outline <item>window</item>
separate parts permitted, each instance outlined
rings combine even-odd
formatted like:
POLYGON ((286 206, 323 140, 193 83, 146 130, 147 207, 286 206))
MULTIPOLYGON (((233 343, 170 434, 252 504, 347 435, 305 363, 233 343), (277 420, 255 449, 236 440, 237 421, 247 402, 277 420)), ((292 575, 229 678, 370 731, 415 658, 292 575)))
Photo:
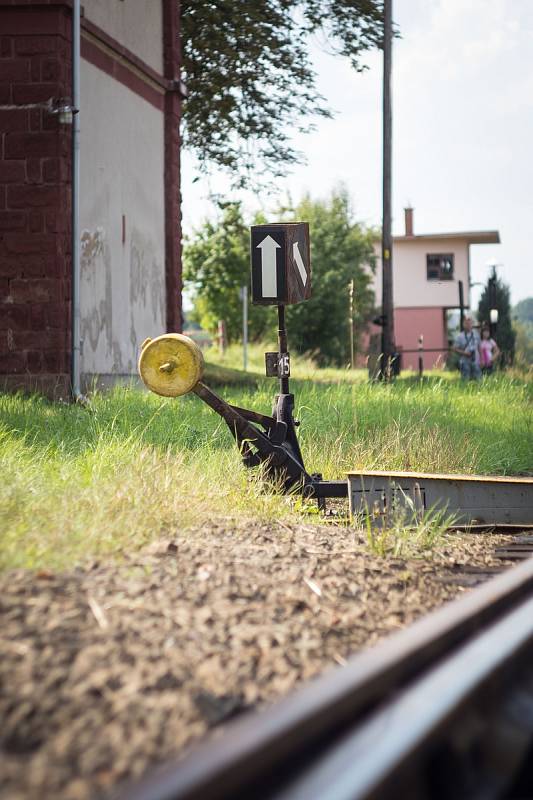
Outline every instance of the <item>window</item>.
POLYGON ((427 254, 427 280, 443 281, 444 280, 453 280, 454 266, 454 254, 427 254))

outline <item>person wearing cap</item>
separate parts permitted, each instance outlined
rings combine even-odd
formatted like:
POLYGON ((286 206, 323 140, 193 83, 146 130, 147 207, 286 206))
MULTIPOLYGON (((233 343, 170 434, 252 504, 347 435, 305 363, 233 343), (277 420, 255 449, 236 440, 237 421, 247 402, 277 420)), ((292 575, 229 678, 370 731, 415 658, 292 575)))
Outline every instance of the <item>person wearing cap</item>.
POLYGON ((463 380, 478 380, 481 378, 480 355, 480 338, 478 333, 473 327, 473 321, 471 315, 464 318, 464 330, 460 332, 455 341, 454 351, 460 356, 459 366, 463 380))

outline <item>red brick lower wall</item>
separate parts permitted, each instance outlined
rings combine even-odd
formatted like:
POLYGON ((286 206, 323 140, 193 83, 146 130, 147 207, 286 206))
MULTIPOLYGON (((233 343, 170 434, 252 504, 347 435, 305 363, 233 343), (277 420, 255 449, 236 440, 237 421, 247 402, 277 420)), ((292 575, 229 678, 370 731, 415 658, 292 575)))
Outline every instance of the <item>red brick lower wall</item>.
POLYGON ((0 1, 0 388, 24 388, 44 390, 49 394, 65 394, 69 385, 70 357, 70 280, 71 258, 70 227, 71 200, 70 195, 70 127, 59 124, 58 118, 41 109, 26 109, 23 105, 70 97, 71 58, 69 9, 61 3, 45 6, 39 4, 16 7, 0 1), (4 105, 16 105, 16 110, 1 110, 4 105))

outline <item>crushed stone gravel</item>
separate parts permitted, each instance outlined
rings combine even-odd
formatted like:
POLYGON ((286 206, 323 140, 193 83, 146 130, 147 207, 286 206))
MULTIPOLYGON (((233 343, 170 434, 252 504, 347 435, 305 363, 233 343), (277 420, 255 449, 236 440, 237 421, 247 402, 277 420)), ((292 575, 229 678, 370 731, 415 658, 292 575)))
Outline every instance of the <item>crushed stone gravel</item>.
POLYGON ((18 571, 0 575, 0 797, 4 800, 42 800, 48 798, 83 800, 97 796, 111 797, 121 781, 133 779, 165 759, 183 753, 208 732, 244 710, 271 703, 325 669, 343 664, 350 655, 467 590, 456 578, 466 570, 487 572, 505 565, 493 557, 494 546, 510 541, 510 536, 446 536, 436 552, 424 558, 408 560, 375 557, 369 551, 363 534, 349 527, 274 523, 238 523, 228 520, 161 541, 117 564, 94 563, 63 573, 18 571))

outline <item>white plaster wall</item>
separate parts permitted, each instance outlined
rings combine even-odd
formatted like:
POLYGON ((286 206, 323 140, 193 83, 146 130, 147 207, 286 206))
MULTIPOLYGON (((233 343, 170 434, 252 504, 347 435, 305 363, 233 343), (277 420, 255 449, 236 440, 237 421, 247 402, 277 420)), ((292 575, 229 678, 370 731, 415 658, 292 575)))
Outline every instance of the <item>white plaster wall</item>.
POLYGON ((80 226, 81 236, 81 336, 83 340, 81 372, 86 373, 135 375, 139 344, 147 337, 164 332, 165 318, 164 230, 164 121, 162 113, 127 88, 82 59, 81 72, 80 226), (125 214, 125 242, 122 241, 122 218, 125 214))
POLYGON ((83 4, 86 18, 117 40, 159 73, 163 73, 163 17, 162 0, 86 0, 83 4))
MULTIPOLYGON (((468 270, 469 244, 463 239, 446 239, 396 240, 393 245, 393 299, 395 307, 453 307, 459 305, 459 294, 458 281, 463 280, 464 298, 465 305, 469 304, 469 281, 468 270), (454 253, 454 279, 440 282, 427 280, 426 254, 443 254, 454 253)), ((376 246, 377 263, 374 287, 377 305, 381 305, 382 279, 381 246, 378 242, 376 246)))

